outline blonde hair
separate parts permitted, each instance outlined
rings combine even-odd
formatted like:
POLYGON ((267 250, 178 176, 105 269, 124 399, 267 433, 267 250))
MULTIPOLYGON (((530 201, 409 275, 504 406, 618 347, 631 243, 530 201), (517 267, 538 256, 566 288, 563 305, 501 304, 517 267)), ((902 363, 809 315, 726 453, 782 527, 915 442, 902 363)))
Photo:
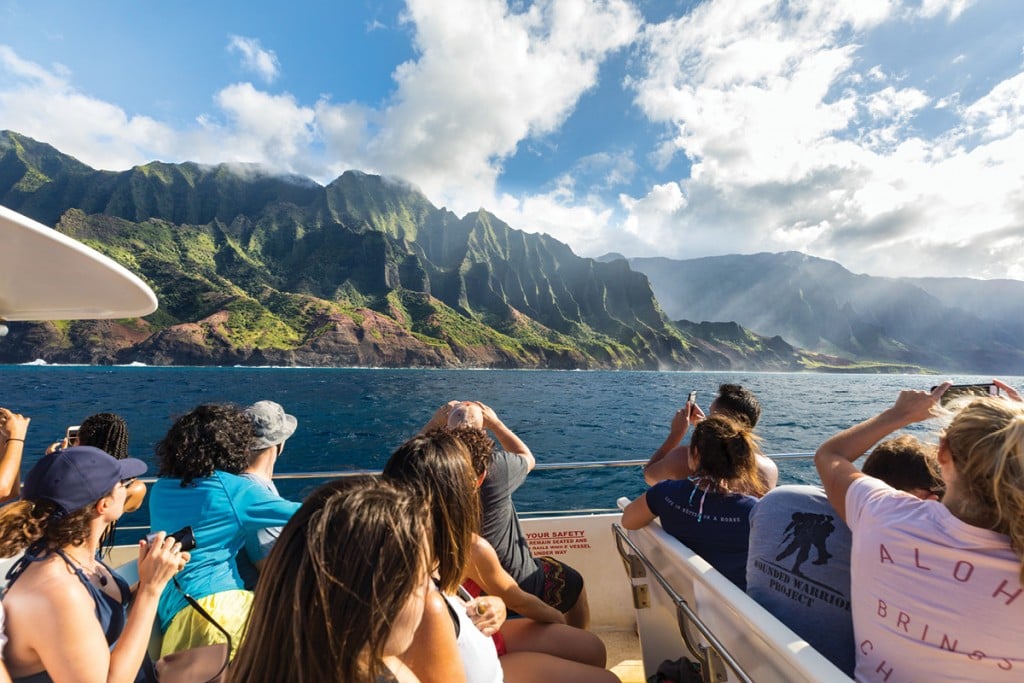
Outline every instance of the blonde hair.
MULTIPOLYGON (((984 398, 970 402, 955 416, 943 435, 957 473, 960 491, 970 508, 977 511, 976 518, 970 522, 1009 536, 1011 549, 1024 561, 1024 403, 995 398, 984 398)), ((1024 586, 1024 564, 1021 565, 1020 582, 1024 586)))

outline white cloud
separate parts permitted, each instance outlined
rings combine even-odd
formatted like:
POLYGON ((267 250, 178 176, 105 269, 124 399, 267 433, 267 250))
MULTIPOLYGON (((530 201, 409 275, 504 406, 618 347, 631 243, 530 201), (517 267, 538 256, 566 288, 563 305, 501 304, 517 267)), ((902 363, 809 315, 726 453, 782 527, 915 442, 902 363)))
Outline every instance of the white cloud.
POLYGON ((1023 263, 1020 240, 996 236, 1024 225, 1024 203, 1014 200, 1024 179, 1024 73, 1007 79, 965 108, 958 95, 948 95, 933 106, 962 116, 961 122, 938 136, 926 137, 913 126, 917 116, 937 99, 918 87, 904 87, 880 65, 859 64, 861 43, 872 29, 888 21, 916 21, 945 14, 951 22, 968 7, 964 2, 928 2, 903 6, 896 2, 787 4, 765 0, 740 4, 711 1, 697 7, 687 16, 646 27, 643 38, 643 71, 630 82, 637 104, 651 121, 665 125, 670 134, 658 149, 663 158, 684 153, 693 163, 690 177, 679 181, 679 195, 688 199, 684 207, 650 201, 655 191, 664 192, 665 183, 657 183, 643 199, 623 198, 626 231, 646 241, 646 253, 662 254, 673 245, 677 256, 797 248, 837 260, 853 268, 883 274, 1008 274, 1023 263))
POLYGON ((956 19, 971 5, 974 4, 974 0, 921 0, 920 5, 915 14, 920 17, 925 18, 931 18, 945 12, 950 22, 956 19))
POLYGON ((229 36, 228 51, 240 54, 243 67, 255 73, 266 83, 271 83, 279 76, 280 67, 276 52, 264 49, 258 39, 234 35, 229 36))
POLYGON ((398 86, 391 105, 381 112, 379 133, 368 142, 367 155, 377 167, 415 182, 430 196, 458 210, 470 210, 492 200, 502 160, 513 154, 522 141, 554 132, 572 112, 582 94, 596 85, 599 65, 609 53, 628 44, 636 34, 641 19, 625 0, 540 0, 518 14, 500 0, 409 0, 406 21, 414 26, 418 58, 400 65, 393 74, 398 86))
POLYGON ((129 116, 122 108, 82 93, 71 85, 69 72, 61 65, 50 69, 19 58, 8 46, 0 46, 0 73, 8 77, 10 85, 0 90, 0 121, 3 127, 49 143, 62 151, 101 168, 127 168, 162 156, 172 148, 175 135, 169 127, 147 116, 129 116))

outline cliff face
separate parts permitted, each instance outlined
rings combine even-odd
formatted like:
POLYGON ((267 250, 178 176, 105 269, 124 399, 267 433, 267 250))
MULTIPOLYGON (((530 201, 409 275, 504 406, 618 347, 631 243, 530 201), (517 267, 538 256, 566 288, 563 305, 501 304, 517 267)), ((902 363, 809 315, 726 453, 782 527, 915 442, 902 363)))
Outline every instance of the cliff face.
POLYGON ((853 274, 837 263, 794 252, 775 254, 734 255, 684 260, 657 258, 630 258, 631 267, 647 275, 659 300, 669 316, 696 320, 717 319, 731 320, 761 335, 779 336, 808 350, 855 359, 930 367, 951 372, 987 374, 1024 374, 1024 281, 999 280, 887 278, 853 274))
POLYGON ((10 324, 11 334, 0 342, 0 362, 50 361, 87 363, 337 365, 459 367, 672 368, 800 367, 806 356, 791 346, 782 352, 768 350, 769 344, 728 345, 705 334, 706 330, 672 324, 661 311, 647 279, 623 261, 604 263, 575 256, 568 246, 549 237, 517 231, 484 210, 461 217, 433 206, 420 192, 404 183, 351 171, 324 187, 304 178, 271 176, 251 167, 152 163, 119 173, 96 171, 42 143, 5 131, 0 134, 0 202, 104 252, 147 280, 158 296, 161 308, 144 320, 10 324))

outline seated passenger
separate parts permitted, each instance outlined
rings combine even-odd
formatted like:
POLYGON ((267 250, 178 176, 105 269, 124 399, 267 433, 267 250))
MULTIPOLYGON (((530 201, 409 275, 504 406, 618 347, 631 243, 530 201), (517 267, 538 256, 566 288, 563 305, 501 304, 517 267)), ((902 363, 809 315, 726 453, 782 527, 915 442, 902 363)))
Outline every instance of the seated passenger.
POLYGON ((419 624, 430 583, 427 513, 421 498, 378 477, 358 477, 331 482, 314 491, 285 527, 266 561, 266 569, 260 577, 247 635, 231 668, 228 680, 249 683, 295 681, 305 682, 342 681, 349 683, 417 683, 416 677, 395 658, 407 649, 419 624))
POLYGON ((0 603, 0 683, 13 683, 6 666, 3 661, 4 657, 3 651, 6 646, 7 639, 6 635, 6 631, 4 623, 5 619, 3 607, 2 603, 0 603))
POLYGON ((173 586, 164 591, 159 604, 160 627, 164 634, 161 655, 223 642, 225 638, 219 629, 188 604, 183 593, 188 593, 230 634, 232 654, 240 643, 252 601, 252 592, 245 589, 235 561, 247 535, 261 529, 285 524, 299 506, 276 495, 240 475, 247 465, 254 437, 252 421, 237 407, 225 405, 201 405, 178 419, 156 447, 160 479, 153 485, 150 497, 151 528, 174 532, 186 526, 192 527, 197 542, 192 561, 173 586))
MULTIPOLYGON (((750 538, 746 574, 748 594, 839 668, 852 678, 854 670, 853 624, 850 609, 850 531, 830 505, 822 487, 807 485, 785 485, 768 492, 754 507, 750 517, 750 538)), ((879 443, 865 461, 862 471, 919 498, 937 500, 942 487, 933 449, 911 436, 906 435, 879 443)))
MULTIPOLYGON (((643 469, 646 483, 651 486, 667 479, 679 480, 689 477, 692 473, 689 463, 688 446, 680 445, 690 426, 705 418, 704 413, 695 402, 688 401, 674 416, 670 426, 670 432, 663 444, 657 449, 643 469)), ((723 414, 737 420, 744 420, 752 431, 761 417, 761 406, 755 395, 749 390, 734 384, 722 384, 719 388, 719 394, 712 402, 709 408, 709 415, 723 414)), ((778 479, 778 469, 773 460, 758 452, 756 458, 759 476, 763 485, 742 492, 758 497, 776 486, 778 479)))
MULTIPOLYGON (((80 425, 76 442, 68 445, 92 446, 102 450, 118 460, 128 458, 128 431, 126 421, 119 415, 112 413, 98 413, 85 418, 80 425)), ((126 513, 134 512, 141 508, 146 494, 146 484, 139 480, 134 480, 129 488, 125 508, 126 513)))
POLYGON ((479 492, 482 513, 480 534, 495 550, 502 566, 516 581, 521 588, 565 614, 567 624, 585 629, 589 622, 589 608, 582 576, 573 568, 550 557, 534 557, 522 530, 512 496, 536 465, 535 458, 524 442, 501 421, 492 409, 482 403, 453 401, 440 407, 425 429, 435 427, 487 429, 495 435, 501 447, 495 447, 479 492))
POLYGON ((190 557, 175 540, 159 532, 152 542, 140 541, 138 568, 139 584, 133 597, 126 582, 97 558, 100 538, 109 524, 122 515, 127 491, 126 483, 145 472, 146 464, 136 459, 117 460, 93 447, 72 447, 41 459, 26 476, 22 500, 0 510, 0 555, 9 556, 25 549, 25 557, 15 565, 3 602, 8 640, 3 654, 7 667, 16 681, 80 681, 84 671, 105 681, 153 681, 146 649, 161 592, 169 580, 183 567, 190 557), (126 614, 129 599, 133 608, 126 614))
POLYGON ((689 467, 694 474, 683 480, 667 480, 655 485, 624 508, 621 525, 627 529, 640 529, 660 516, 663 529, 685 544, 743 590, 746 586, 745 573, 748 545, 750 512, 758 499, 745 492, 765 493, 765 486, 758 474, 755 458, 757 452, 756 439, 748 423, 718 414, 699 422, 695 428, 688 451, 689 467))
MULTIPOLYGON (((255 441, 250 450, 249 463, 241 475, 266 489, 275 496, 280 496, 273 479, 275 465, 284 450, 285 442, 297 429, 297 418, 286 413, 281 405, 272 401, 265 400, 257 402, 245 409, 245 413, 252 421, 255 434, 255 441)), ((245 545, 237 558, 239 570, 246 588, 250 590, 255 586, 258 576, 258 568, 278 538, 282 527, 269 527, 247 535, 245 545)))
POLYGON ((605 647, 594 634, 559 623, 541 623, 528 619, 505 621, 504 601, 490 595, 465 601, 455 595, 461 582, 469 577, 484 588, 508 595, 523 611, 551 620, 551 609, 534 596, 524 593, 498 565, 491 549, 476 534, 479 506, 475 490, 477 479, 472 466, 470 453, 463 442, 444 431, 435 430, 406 442, 391 457, 384 468, 385 477, 408 484, 429 501, 434 532, 432 550, 437 563, 439 591, 431 591, 420 629, 403 659, 424 683, 479 683, 503 680, 526 683, 545 680, 613 683, 619 679, 604 669, 605 647), (504 652, 499 659, 495 645, 488 637, 498 630, 503 637, 504 652))
POLYGON ((949 385, 947 381, 930 392, 903 390, 891 408, 828 439, 816 452, 815 462, 831 505, 852 530, 851 588, 857 681, 1016 681, 1024 671, 1024 566, 1024 405, 1017 391, 999 382, 1010 398, 980 398, 964 405, 940 436, 937 458, 946 489, 941 503, 910 496, 858 471, 853 462, 877 441, 898 430, 931 417, 949 385))
POLYGON ((22 455, 28 427, 31 419, 5 408, 0 407, 0 503, 17 498, 20 492, 22 455))

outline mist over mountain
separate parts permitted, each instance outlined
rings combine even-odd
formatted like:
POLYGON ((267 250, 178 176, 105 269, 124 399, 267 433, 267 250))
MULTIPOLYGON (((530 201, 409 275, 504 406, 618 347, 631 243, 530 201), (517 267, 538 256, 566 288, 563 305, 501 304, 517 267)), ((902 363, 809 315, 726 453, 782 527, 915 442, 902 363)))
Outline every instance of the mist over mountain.
MULTIPOLYGON (((887 278, 853 274, 838 263, 794 252, 720 256, 685 260, 661 258, 630 258, 629 265, 648 276, 655 293, 668 317, 695 320, 731 320, 761 335, 778 335, 805 349, 862 360, 868 359, 925 366, 941 371, 992 374, 1024 374, 1024 282, 1009 280, 984 281, 965 278, 887 278)), ((617 261, 617 254, 599 259, 617 261)))
POLYGON ((9 131, 0 133, 0 203, 86 243, 144 277, 158 295, 160 309, 142 320, 11 323, 9 336, 0 341, 0 362, 23 362, 41 358, 53 362, 184 364, 241 364, 478 367, 788 369, 850 364, 844 360, 805 353, 781 339, 763 338, 735 325, 673 323, 663 314, 646 277, 621 260, 608 263, 577 257, 568 246, 550 237, 517 231, 483 209, 462 217, 432 205, 416 188, 402 182, 350 170, 325 187, 305 178, 273 176, 249 166, 151 163, 122 172, 96 171, 47 145, 9 131))

